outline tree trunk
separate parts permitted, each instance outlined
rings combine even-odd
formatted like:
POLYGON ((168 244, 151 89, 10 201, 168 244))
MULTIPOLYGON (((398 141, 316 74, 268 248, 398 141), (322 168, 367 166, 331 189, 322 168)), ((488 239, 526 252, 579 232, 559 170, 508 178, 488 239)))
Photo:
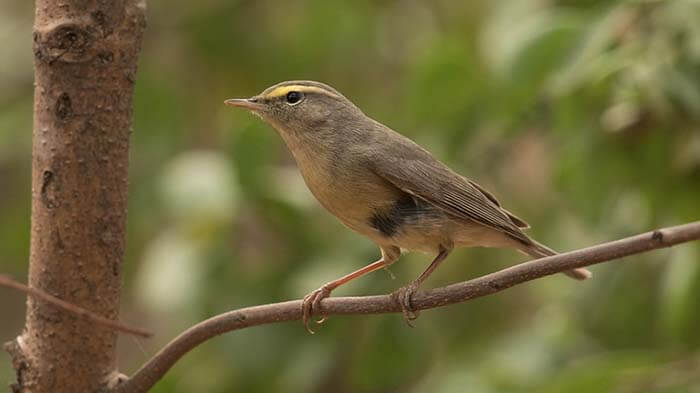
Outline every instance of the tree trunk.
MULTIPOLYGON (((110 319, 118 318, 127 205, 128 148, 131 125, 132 97, 139 51, 145 24, 145 4, 134 0, 37 0, 33 35, 35 77, 33 146, 31 241, 29 272, 29 284, 34 287, 110 319)), ((114 331, 30 297, 28 298, 25 330, 22 335, 8 345, 17 374, 17 382, 12 386, 14 392, 97 392, 116 377, 115 347, 117 335, 114 331)))

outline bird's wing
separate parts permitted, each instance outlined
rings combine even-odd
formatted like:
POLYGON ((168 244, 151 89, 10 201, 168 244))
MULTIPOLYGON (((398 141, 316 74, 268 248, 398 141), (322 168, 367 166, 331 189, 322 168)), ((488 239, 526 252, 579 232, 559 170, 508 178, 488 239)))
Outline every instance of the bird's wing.
POLYGON ((413 157, 382 155, 377 155, 372 159, 371 167, 375 173, 403 191, 422 199, 438 207, 449 214, 463 219, 467 219, 503 232, 529 245, 531 241, 518 226, 526 227, 526 223, 501 208, 497 200, 489 193, 475 183, 457 174, 443 164, 432 157, 428 152, 421 151, 413 157))
POLYGON ((510 219, 517 227, 527 229, 531 226, 525 221, 512 213, 501 206, 500 202, 496 199, 494 195, 475 182, 467 179, 468 182, 477 189, 492 202, 498 206, 510 219))

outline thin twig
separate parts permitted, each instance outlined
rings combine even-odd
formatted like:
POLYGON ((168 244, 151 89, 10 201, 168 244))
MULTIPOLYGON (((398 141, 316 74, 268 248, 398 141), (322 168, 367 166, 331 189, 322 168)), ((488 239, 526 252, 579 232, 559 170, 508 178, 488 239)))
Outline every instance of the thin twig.
MULTIPOLYGON (((501 291, 515 285, 557 273, 677 244, 700 239, 700 221, 658 230, 599 245, 527 262, 475 279, 415 294, 412 300, 413 306, 419 310, 428 309, 461 302, 501 291)), ((301 319, 301 300, 284 302, 244 308, 220 314, 191 327, 172 340, 130 378, 116 387, 114 393, 145 393, 185 354, 203 342, 215 336, 231 331, 260 325, 301 319)), ((327 315, 340 314, 372 314, 401 312, 401 308, 392 295, 359 297, 330 297, 321 302, 322 312, 327 315)))
POLYGON ((125 333, 148 338, 154 334, 138 328, 126 326, 117 321, 106 318, 73 304, 56 297, 37 289, 21 283, 5 275, 0 275, 0 285, 20 291, 77 315, 93 321, 98 324, 125 333))

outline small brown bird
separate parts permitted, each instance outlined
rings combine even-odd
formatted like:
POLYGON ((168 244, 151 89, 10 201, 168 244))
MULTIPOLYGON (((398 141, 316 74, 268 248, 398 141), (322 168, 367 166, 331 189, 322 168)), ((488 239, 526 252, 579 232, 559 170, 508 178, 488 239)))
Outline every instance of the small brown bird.
MULTIPOLYGON (((413 141, 371 118, 335 89, 323 83, 311 81, 287 81, 275 85, 248 99, 228 99, 226 104, 247 109, 260 117, 278 131, 293 155, 308 187, 322 205, 348 227, 374 241, 381 249, 381 259, 322 286, 305 297, 302 305, 303 319, 306 328, 315 309, 319 311, 320 301, 341 285, 365 274, 392 265, 399 257, 402 250, 421 251, 438 255, 419 277, 395 293, 408 322, 416 318, 411 302, 412 295, 455 247, 511 247, 535 258, 553 255, 557 253, 532 239, 522 231, 530 225, 502 207, 495 197, 478 184, 454 172, 413 141)), ((591 277, 590 271, 581 268, 565 272, 571 277, 582 280, 591 277)))

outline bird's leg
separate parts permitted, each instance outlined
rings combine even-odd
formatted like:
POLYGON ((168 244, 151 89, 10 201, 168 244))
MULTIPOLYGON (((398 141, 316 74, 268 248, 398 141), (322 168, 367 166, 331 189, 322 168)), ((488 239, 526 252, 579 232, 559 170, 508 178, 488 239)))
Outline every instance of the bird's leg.
MULTIPOLYGON (((400 251, 396 252, 392 250, 386 250, 382 249, 382 258, 364 267, 333 281, 326 283, 318 289, 305 296, 302 302, 302 317, 304 325, 309 332, 313 335, 314 331, 309 326, 310 319, 314 311, 320 311, 320 301, 329 296, 331 292, 338 287, 354 279, 374 271, 388 266, 396 260, 400 254, 400 251)), ((326 316, 322 314, 321 319, 315 322, 320 323, 325 322, 326 316)))
POLYGON ((411 303, 411 298, 415 292, 420 286, 446 258, 453 248, 441 246, 438 254, 436 257, 421 275, 411 283, 397 290, 394 294, 402 309, 405 321, 410 327, 414 327, 411 322, 417 318, 417 313, 415 312, 411 303))

